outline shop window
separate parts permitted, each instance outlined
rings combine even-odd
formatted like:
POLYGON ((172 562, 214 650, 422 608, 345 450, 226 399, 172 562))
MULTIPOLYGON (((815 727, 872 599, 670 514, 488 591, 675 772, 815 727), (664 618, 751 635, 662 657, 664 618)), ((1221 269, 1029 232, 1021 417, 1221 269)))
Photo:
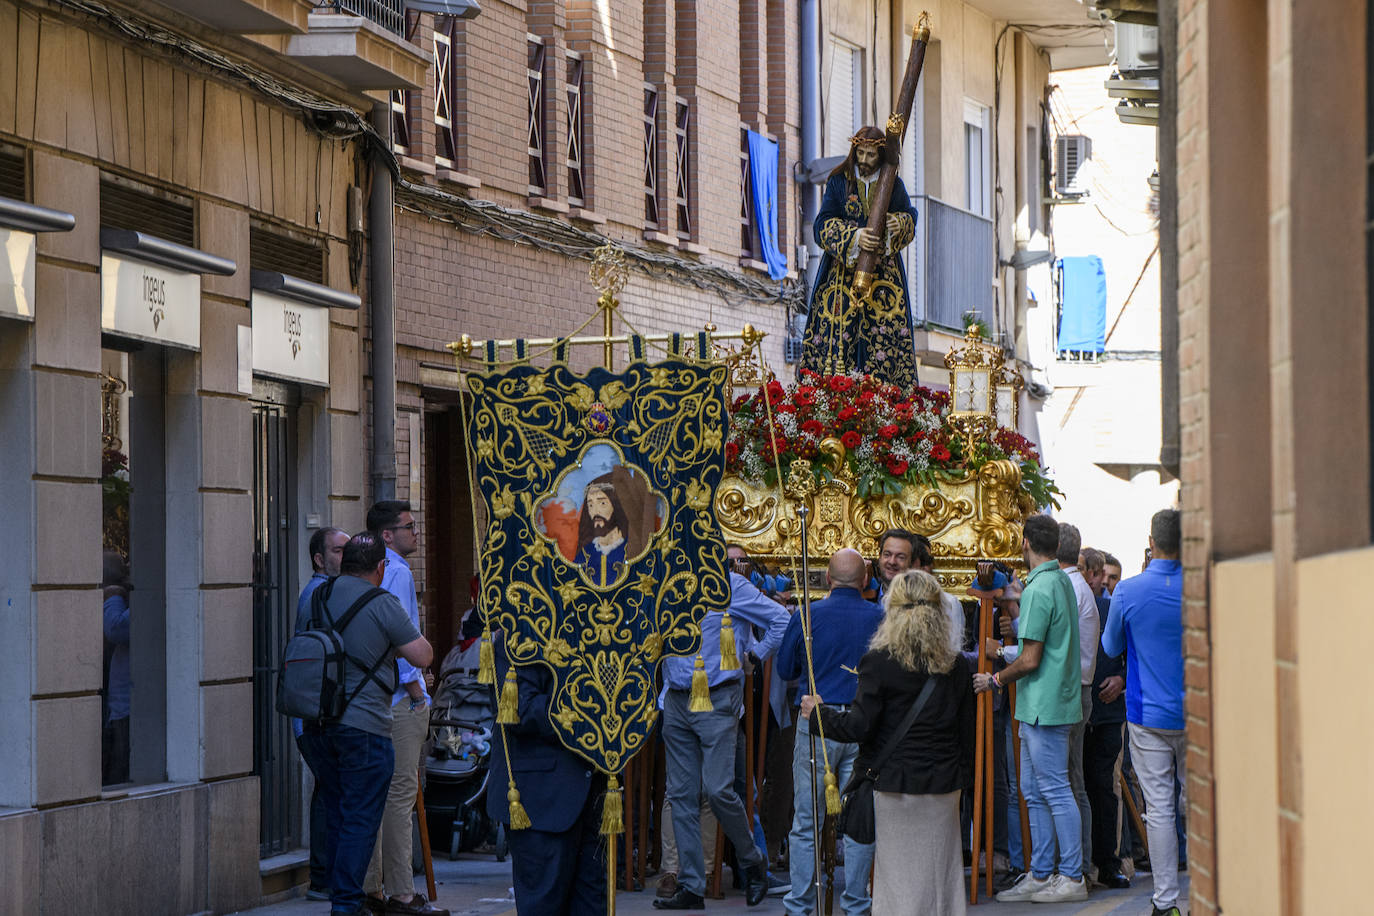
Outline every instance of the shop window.
POLYGON ((166 780, 167 521, 166 496, 167 441, 166 388, 167 358, 161 347, 147 346, 126 351, 102 350, 102 544, 103 548, 102 783, 107 786, 166 780))

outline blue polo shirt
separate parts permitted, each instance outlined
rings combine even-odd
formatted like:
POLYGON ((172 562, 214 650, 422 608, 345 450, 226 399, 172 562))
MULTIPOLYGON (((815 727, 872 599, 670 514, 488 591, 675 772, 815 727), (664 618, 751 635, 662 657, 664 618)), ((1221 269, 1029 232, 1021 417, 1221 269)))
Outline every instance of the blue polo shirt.
POLYGON ((1185 728, 1182 600, 1183 578, 1181 563, 1173 559, 1154 559, 1140 575, 1121 581, 1113 594, 1110 611, 1101 645, 1108 655, 1126 654, 1126 714, 1128 722, 1154 729, 1181 730, 1185 728))

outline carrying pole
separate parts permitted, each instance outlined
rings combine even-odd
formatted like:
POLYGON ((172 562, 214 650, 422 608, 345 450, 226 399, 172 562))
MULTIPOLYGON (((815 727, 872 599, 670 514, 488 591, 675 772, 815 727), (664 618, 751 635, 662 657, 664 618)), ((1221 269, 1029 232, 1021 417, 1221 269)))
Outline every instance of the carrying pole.
MULTIPOLYGON (((818 907, 822 898, 823 873, 822 868, 822 825, 825 815, 824 798, 818 773, 817 736, 808 723, 813 822, 814 883, 818 907)), ((803 636, 809 647, 812 638, 811 627, 809 584, 809 552, 808 525, 809 507, 801 501, 796 509, 800 528, 800 541, 802 560, 800 579, 802 591, 803 636)), ((810 694, 818 695, 813 671, 810 694)))

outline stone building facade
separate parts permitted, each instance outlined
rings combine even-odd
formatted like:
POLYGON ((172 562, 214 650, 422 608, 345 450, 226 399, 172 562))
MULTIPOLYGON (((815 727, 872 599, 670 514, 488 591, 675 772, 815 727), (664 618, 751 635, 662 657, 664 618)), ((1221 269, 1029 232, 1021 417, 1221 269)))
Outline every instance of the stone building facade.
POLYGON ((362 89, 421 83, 429 61, 419 50, 345 15, 320 17, 305 0, 170 4, 172 8, 0 0, 0 245, 7 253, 0 275, 0 499, 13 534, 0 586, 0 639, 9 648, 0 695, 0 912, 230 912, 263 899, 263 858, 300 845, 301 773, 286 720, 275 713, 263 665, 273 665, 301 583, 310 575, 305 543, 319 525, 362 526, 364 485, 359 262, 366 199, 360 194, 362 89), (312 42, 322 33, 353 36, 352 54, 333 53, 327 73, 312 42), (104 599, 127 586, 128 614, 104 599), (243 38, 265 32, 293 38, 243 38))
POLYGON ((1165 310, 1176 309, 1178 362, 1176 420, 1184 527, 1189 850, 1192 913, 1336 913, 1366 908, 1360 874, 1364 856, 1359 837, 1374 807, 1374 793, 1364 775, 1374 754, 1367 727, 1374 704, 1360 684, 1362 649, 1373 635, 1362 583, 1371 566, 1370 269, 1368 186, 1371 49, 1367 4, 1351 0, 1311 4, 1177 0, 1159 5, 1167 61, 1164 104, 1175 98, 1176 188, 1163 202, 1177 207, 1176 262, 1166 266, 1165 310))

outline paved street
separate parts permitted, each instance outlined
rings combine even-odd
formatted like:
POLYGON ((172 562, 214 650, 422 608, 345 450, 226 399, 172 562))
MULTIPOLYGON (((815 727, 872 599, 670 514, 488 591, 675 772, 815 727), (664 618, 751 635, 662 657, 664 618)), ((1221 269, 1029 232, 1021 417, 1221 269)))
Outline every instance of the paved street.
MULTIPOLYGON (((509 863, 496 863, 490 855, 465 855, 455 862, 440 858, 435 864, 438 901, 452 910, 454 916, 514 916, 515 910, 509 884, 509 863)), ((1122 891, 1096 890, 1086 903, 1055 905, 985 903, 977 909, 999 916, 1024 916, 1054 914, 1078 916, 1149 916, 1151 911, 1149 875, 1143 875, 1131 889, 1122 891)), ((748 909, 740 892, 730 890, 724 900, 707 900, 706 913, 749 913, 755 916, 781 916, 784 912, 780 898, 770 898, 756 908, 748 909)), ((244 912, 259 916, 326 916, 329 907, 326 903, 296 899, 244 912)), ((653 891, 649 889, 641 892, 618 894, 616 911, 623 916, 637 916, 658 912, 652 909, 653 891)), ((1186 896, 1187 874, 1181 876, 1186 896)))

